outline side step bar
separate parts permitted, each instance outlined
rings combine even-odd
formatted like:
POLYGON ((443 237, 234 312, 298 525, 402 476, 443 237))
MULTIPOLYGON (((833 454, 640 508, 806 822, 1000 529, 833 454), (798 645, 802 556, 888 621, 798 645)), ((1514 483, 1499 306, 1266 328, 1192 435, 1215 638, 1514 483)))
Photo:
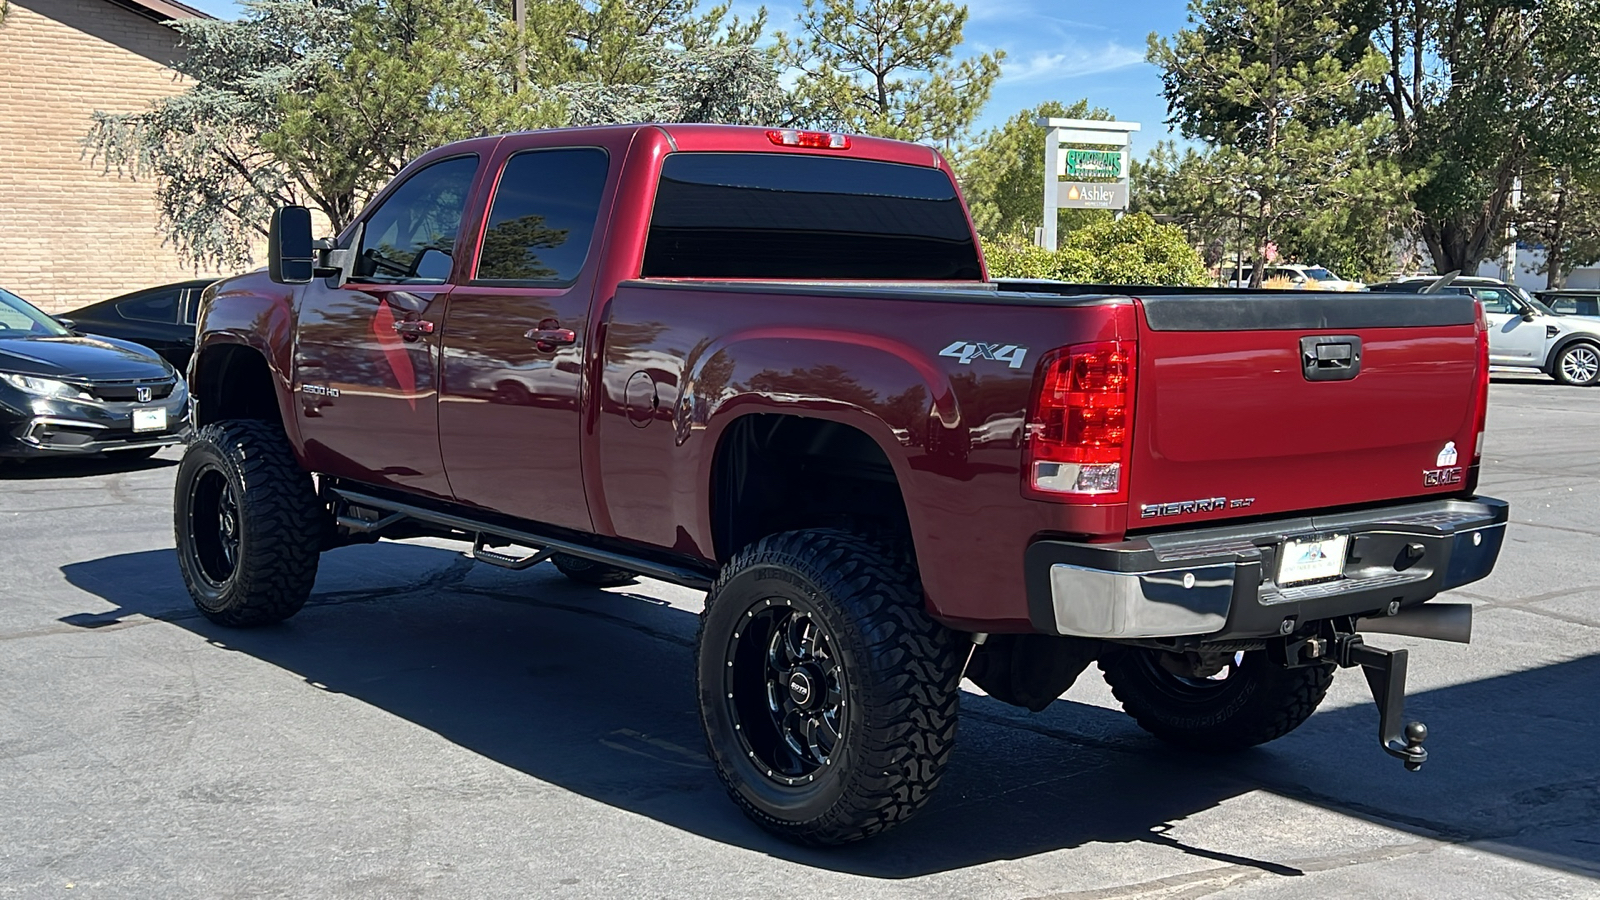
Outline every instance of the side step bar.
POLYGON ((385 513, 380 519, 370 521, 342 514, 337 520, 339 525, 356 533, 372 533, 408 519, 445 527, 474 536, 473 558, 507 568, 526 568, 559 553, 597 562, 649 577, 700 590, 709 589, 713 580, 704 573, 691 568, 657 562, 477 520, 464 516, 442 512, 333 486, 326 488, 344 502, 385 513), (532 556, 516 558, 488 550, 490 539, 537 550, 532 556))

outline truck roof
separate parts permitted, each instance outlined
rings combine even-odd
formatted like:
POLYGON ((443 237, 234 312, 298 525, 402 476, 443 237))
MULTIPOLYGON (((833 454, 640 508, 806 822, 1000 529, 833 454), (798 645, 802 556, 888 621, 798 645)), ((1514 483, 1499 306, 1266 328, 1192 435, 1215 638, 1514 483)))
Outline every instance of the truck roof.
POLYGON ((849 146, 840 150, 785 146, 774 141, 770 134, 803 130, 787 128, 689 123, 633 123, 617 125, 601 125, 505 133, 466 139, 441 146, 423 155, 430 159, 466 151, 485 152, 503 140, 515 140, 539 136, 541 145, 551 135, 570 135, 576 140, 587 138, 601 140, 625 138, 646 130, 659 130, 675 151, 696 152, 762 152, 795 153, 883 161, 938 168, 945 162, 936 149, 922 144, 860 135, 847 135, 849 146))

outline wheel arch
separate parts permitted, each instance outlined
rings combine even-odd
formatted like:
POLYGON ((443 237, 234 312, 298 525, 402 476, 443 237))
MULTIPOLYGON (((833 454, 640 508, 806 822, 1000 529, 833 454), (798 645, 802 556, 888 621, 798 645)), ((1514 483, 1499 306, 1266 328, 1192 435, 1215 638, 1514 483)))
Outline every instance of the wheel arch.
POLYGON ((195 407, 193 413, 196 428, 225 419, 276 421, 283 426, 298 454, 300 443, 286 377, 272 365, 270 352, 256 344, 230 335, 216 335, 196 349, 190 368, 191 386, 195 407))
POLYGON ((911 548, 914 534, 899 450, 887 425, 870 417, 796 412, 756 407, 726 417, 718 431, 707 481, 711 534, 717 562, 727 562, 740 549, 767 535, 804 528, 845 527, 902 540, 911 548))
POLYGON ((1566 335, 1559 339, 1552 347, 1547 356, 1542 368, 1545 373, 1554 377, 1555 367, 1557 362, 1564 351, 1574 344, 1587 343, 1600 352, 1600 334, 1579 332, 1566 335))

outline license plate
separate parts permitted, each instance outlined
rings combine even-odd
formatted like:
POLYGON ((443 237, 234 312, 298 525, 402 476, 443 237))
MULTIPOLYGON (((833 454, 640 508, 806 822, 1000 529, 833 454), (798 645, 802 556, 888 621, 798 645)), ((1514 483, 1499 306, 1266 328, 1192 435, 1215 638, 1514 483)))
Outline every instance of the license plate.
POLYGON ((1285 541, 1278 554, 1278 572, 1276 583, 1281 586, 1336 577, 1342 574, 1349 539, 1349 535, 1339 535, 1326 538, 1285 541))
POLYGON ((163 407, 153 409, 137 409, 133 411, 133 431, 138 432, 165 431, 168 427, 167 418, 167 412, 163 407))

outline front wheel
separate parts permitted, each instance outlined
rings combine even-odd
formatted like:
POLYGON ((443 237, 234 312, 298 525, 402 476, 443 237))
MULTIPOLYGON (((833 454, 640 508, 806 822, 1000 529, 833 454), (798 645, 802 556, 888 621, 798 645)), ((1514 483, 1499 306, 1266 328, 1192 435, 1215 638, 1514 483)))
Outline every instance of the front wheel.
POLYGON ((177 472, 174 508, 176 546, 181 574, 198 609, 213 622, 238 628, 280 622, 296 613, 308 599, 316 574, 324 511, 307 473, 301 469, 283 432, 274 422, 230 420, 204 426, 187 448, 177 472))
POLYGON ((1600 348, 1588 343, 1574 343, 1562 350, 1552 367, 1552 373, 1558 381, 1566 385, 1581 386, 1591 386, 1600 380, 1600 348))
POLYGON ((954 744, 959 698, 960 640, 925 614, 920 583, 910 559, 848 532, 822 530, 783 533, 762 539, 730 560, 709 593, 697 646, 697 681, 701 716, 713 762, 732 799, 758 824, 783 838, 809 844, 839 844, 872 835, 900 823, 923 806, 940 779, 954 744))
POLYGON ((1277 739, 1298 727, 1315 711, 1332 682, 1333 665, 1287 668, 1274 664, 1262 650, 1232 654, 1220 668, 1203 675, 1185 672, 1186 661, 1180 656, 1152 649, 1129 647, 1111 650, 1101 656, 1100 667, 1117 700, 1142 729, 1165 741, 1191 749, 1214 752, 1243 749, 1277 739))

